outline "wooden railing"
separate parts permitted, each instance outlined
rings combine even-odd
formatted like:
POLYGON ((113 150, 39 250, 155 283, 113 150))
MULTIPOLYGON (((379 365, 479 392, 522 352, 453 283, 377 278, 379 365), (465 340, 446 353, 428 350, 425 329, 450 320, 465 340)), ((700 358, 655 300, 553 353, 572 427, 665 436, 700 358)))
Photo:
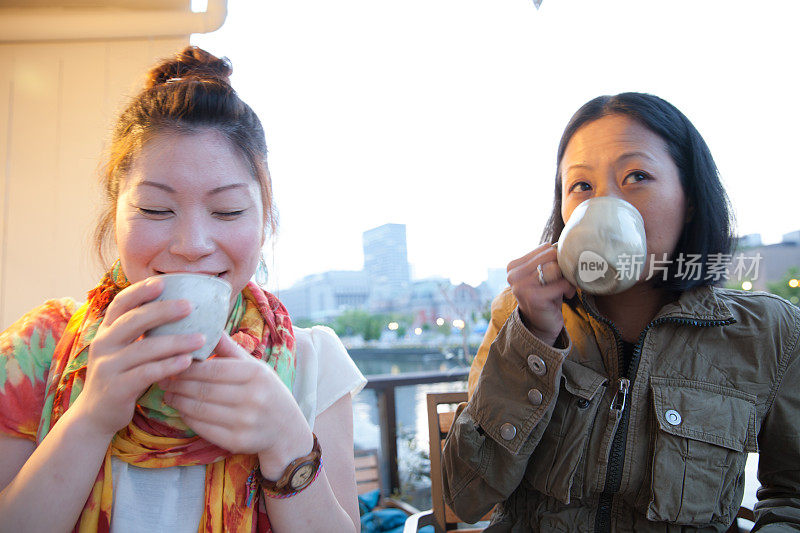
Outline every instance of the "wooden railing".
POLYGON ((375 390, 380 425, 381 461, 381 470, 384 472, 381 491, 385 495, 389 495, 400 490, 400 482, 398 466, 397 431, 396 396, 395 392, 397 387, 450 382, 466 381, 469 373, 469 368, 459 368, 446 371, 420 372, 396 374, 367 375, 368 382, 366 388, 375 390))

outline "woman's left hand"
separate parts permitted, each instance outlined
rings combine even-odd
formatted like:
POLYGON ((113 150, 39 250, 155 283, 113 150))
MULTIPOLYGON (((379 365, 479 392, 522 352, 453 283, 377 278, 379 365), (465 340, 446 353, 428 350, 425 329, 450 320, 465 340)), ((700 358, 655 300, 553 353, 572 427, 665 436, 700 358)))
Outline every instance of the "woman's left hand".
POLYGON ((202 438, 233 453, 273 455, 284 447, 286 438, 311 442, 311 432, 295 400, 273 369, 244 350, 225 333, 215 349, 216 357, 200 362, 195 362, 185 371, 158 383, 165 392, 164 401, 178 411, 186 424, 202 438))

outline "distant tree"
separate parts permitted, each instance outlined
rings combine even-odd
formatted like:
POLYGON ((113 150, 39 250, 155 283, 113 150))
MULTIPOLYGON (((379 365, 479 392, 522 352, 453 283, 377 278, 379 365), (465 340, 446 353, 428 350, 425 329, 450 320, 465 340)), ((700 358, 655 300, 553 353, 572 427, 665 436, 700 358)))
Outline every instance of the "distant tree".
POLYGON ((380 339, 383 330, 387 323, 386 316, 378 314, 376 315, 369 315, 362 335, 365 341, 380 339))
POLYGON ((767 283, 767 290, 772 293, 782 297, 788 300, 796 306, 800 306, 800 268, 796 267, 790 267, 779 282, 767 283), (792 280, 798 280, 793 282, 792 280))
POLYGON ((413 315, 405 313, 391 313, 387 319, 387 323, 391 322, 395 322, 399 325, 395 332, 398 339, 404 337, 409 329, 413 323, 413 315))
POLYGON ((301 319, 292 320, 292 324, 294 327, 305 328, 309 328, 319 324, 311 319, 305 318, 299 318, 301 319))
POLYGON ((332 326, 337 335, 342 336, 361 336, 365 341, 378 340, 389 321, 387 315, 377 314, 371 314, 367 311, 359 309, 355 309, 345 311, 334 320, 332 326))

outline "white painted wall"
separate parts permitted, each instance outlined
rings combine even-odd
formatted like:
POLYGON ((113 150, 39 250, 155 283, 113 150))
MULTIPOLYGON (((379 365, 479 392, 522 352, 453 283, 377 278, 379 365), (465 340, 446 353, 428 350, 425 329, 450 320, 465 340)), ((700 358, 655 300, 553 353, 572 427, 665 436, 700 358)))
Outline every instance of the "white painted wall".
POLYGON ((102 273, 91 242, 91 235, 102 203, 98 179, 102 157, 115 116, 125 102, 141 88, 146 71, 157 60, 171 55, 189 44, 188 36, 179 38, 71 42, 0 44, 0 330, 4 329, 26 312, 49 298, 71 296, 82 302, 102 273))

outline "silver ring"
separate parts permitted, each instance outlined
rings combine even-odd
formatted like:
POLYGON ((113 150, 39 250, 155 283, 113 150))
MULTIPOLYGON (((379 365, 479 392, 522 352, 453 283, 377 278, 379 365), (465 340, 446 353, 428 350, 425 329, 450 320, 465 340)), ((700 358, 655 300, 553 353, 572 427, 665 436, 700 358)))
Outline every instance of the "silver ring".
POLYGON ((547 283, 545 281, 542 267, 541 263, 537 265, 538 279, 541 286, 546 286, 547 283))

